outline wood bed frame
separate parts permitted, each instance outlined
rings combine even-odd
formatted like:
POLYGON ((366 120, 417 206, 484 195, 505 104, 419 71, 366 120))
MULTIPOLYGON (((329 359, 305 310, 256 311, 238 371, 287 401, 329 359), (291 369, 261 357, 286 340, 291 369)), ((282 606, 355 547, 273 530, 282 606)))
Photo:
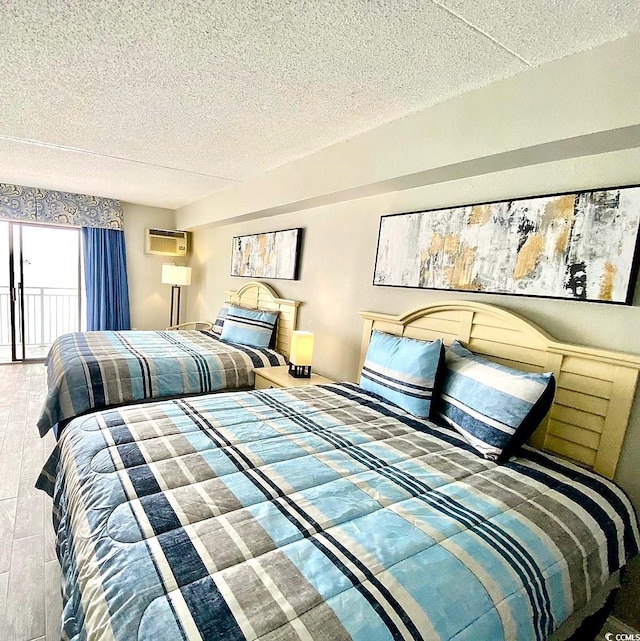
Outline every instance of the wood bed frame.
POLYGON ((226 301, 246 307, 256 309, 279 312, 276 345, 277 351, 289 358, 291 335, 297 325, 297 312, 300 301, 279 298, 274 289, 266 284, 251 280, 236 291, 225 291, 226 301))
POLYGON ((556 377, 557 389, 552 409, 531 438, 533 447, 560 455, 609 478, 614 476, 633 403, 640 364, 640 355, 615 352, 558 342, 536 325, 513 313, 490 305, 464 301, 452 301, 428 305, 399 316, 368 312, 359 312, 364 320, 360 367, 364 361, 372 331, 377 330, 395 335, 427 340, 442 338, 447 345, 457 339, 472 351, 492 360, 517 369, 534 372, 551 371, 556 377))

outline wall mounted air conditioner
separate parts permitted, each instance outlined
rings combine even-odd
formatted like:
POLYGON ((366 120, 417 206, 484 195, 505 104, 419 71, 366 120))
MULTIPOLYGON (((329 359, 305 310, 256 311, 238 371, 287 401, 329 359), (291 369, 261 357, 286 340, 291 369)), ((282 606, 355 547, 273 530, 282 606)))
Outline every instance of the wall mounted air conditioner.
POLYGON ((188 232, 179 230, 168 230, 151 228, 147 228, 145 238, 145 253, 150 254, 166 256, 185 256, 188 251, 188 232))

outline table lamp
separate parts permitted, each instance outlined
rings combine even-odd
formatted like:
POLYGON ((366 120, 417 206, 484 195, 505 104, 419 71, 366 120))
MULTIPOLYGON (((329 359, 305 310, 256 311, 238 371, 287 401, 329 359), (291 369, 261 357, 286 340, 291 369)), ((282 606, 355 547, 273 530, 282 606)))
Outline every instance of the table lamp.
POLYGON ((289 360, 289 374, 294 377, 299 378, 311 378, 311 368, 314 340, 314 336, 312 332, 306 331, 293 331, 291 340, 289 360))

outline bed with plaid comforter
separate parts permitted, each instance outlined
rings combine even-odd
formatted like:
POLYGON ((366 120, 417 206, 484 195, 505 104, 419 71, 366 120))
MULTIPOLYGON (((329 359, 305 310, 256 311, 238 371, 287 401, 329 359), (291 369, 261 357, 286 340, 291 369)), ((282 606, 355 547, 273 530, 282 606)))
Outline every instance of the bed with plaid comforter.
POLYGON ((625 494, 609 480, 528 448, 504 466, 482 459, 452 431, 416 419, 350 384, 331 385, 201 396, 107 410, 75 419, 66 428, 43 476, 55 481, 54 518, 63 577, 63 639, 122 640, 322 640, 453 639, 457 641, 544 640, 574 612, 582 608, 607 579, 638 552, 638 526, 625 494))
POLYGON ((41 437, 55 425, 91 410, 140 401, 226 390, 251 388, 254 384, 254 369, 258 367, 284 365, 286 358, 274 350, 257 348, 223 342, 211 331, 97 331, 65 334, 56 339, 46 359, 48 389, 42 411, 37 424, 41 437))

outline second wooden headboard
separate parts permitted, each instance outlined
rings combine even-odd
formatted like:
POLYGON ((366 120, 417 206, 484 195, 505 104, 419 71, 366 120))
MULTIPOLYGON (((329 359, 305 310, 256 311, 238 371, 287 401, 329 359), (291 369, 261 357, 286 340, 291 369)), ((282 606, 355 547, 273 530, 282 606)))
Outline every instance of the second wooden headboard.
POLYGON ((276 347, 277 351, 289 357, 291 334, 296 328, 297 322, 297 311, 300 301, 280 298, 272 287, 266 284, 251 280, 236 291, 224 291, 228 302, 235 303, 244 307, 279 312, 276 347))
POLYGON ((513 368, 534 372, 552 371, 557 382, 556 396, 551 410, 532 438, 532 446, 555 453, 612 478, 616 469, 634 398, 640 363, 640 355, 597 349, 555 341, 544 330, 515 314, 494 306, 466 301, 451 301, 426 306, 399 316, 360 311, 364 324, 360 365, 364 361, 371 334, 374 329, 396 335, 428 340, 441 337, 447 345, 457 339, 474 352, 513 368))

